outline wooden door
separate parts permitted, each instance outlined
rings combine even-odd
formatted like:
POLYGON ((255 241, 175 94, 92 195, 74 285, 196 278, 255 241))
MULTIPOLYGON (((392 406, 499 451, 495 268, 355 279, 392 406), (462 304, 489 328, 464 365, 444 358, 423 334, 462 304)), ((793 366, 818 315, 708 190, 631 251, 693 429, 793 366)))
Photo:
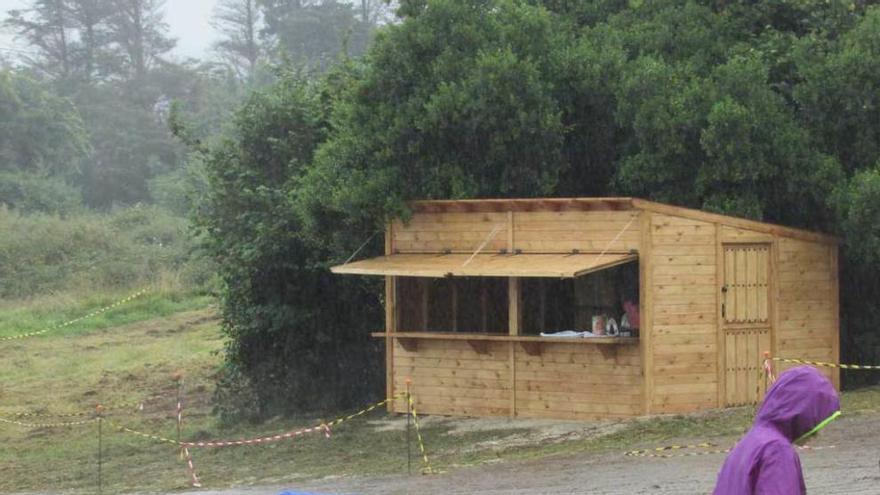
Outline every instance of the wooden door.
POLYGON ((763 353, 770 350, 772 329, 771 320, 771 291, 772 273, 770 260, 771 244, 767 243, 749 244, 722 244, 723 264, 720 299, 722 311, 721 329, 723 333, 724 353, 724 363, 719 363, 724 371, 724 406, 738 406, 757 403, 763 396, 765 389, 765 380, 761 374, 763 353))

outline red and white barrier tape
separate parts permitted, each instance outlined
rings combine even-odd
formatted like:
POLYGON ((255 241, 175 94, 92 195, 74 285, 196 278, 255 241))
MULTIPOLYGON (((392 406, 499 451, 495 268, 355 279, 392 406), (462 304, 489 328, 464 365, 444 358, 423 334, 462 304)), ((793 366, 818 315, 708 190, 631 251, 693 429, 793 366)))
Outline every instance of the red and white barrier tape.
POLYGON ((191 479, 192 486, 196 488, 201 488, 202 485, 196 473, 193 463, 192 456, 188 448, 183 447, 183 453, 184 453, 188 469, 191 479))
POLYGON ((764 361, 763 367, 770 384, 775 384, 776 378, 772 370, 771 359, 767 358, 764 361))
POLYGON ((269 443, 320 431, 324 432, 325 437, 329 439, 331 435, 331 427, 365 414, 397 398, 406 397, 402 393, 383 400, 357 412, 343 417, 311 427, 257 438, 234 440, 218 440, 195 442, 181 442, 168 438, 132 429, 112 422, 115 428, 121 431, 159 442, 173 444, 180 447, 199 448, 215 448, 232 446, 255 445, 269 443))

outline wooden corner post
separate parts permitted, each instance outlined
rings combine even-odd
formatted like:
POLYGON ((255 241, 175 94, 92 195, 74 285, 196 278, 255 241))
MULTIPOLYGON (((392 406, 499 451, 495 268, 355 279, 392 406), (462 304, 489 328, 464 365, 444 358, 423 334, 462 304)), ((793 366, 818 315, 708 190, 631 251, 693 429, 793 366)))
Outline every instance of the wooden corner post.
POLYGON ((726 339, 723 322, 724 317, 725 294, 722 288, 726 283, 724 276, 724 253, 722 239, 722 224, 714 222, 713 226, 715 233, 715 255, 716 315, 715 322, 716 344, 716 371, 717 389, 716 404, 718 408, 723 408, 726 404, 726 339))
MULTIPOLYGON (((388 335, 396 331, 396 279, 392 276, 385 276, 385 330, 388 335)), ((394 386, 394 368, 393 364, 394 340, 390 335, 385 338, 386 362, 386 398, 391 399, 395 393, 394 386)), ((390 222, 386 225, 385 238, 385 254, 389 255, 393 253, 393 240, 392 223, 390 222)), ((392 413, 395 408, 395 400, 389 400, 387 403, 387 410, 392 413)))
POLYGON ((509 335, 520 335, 522 318, 521 309, 521 279, 518 277, 509 277, 508 293, 509 301, 509 335))
MULTIPOLYGON (((521 280, 517 277, 509 277, 508 287, 509 321, 509 335, 514 336, 519 335, 521 330, 521 280)), ((509 356, 510 390, 510 412, 509 414, 511 418, 516 416, 516 343, 512 341, 507 343, 509 356)))
POLYGON ((651 225, 652 213, 643 209, 640 213, 639 275, 640 287, 639 293, 640 297, 640 338, 641 358, 643 369, 643 381, 644 391, 643 414, 648 415, 652 413, 654 383, 653 372, 654 351, 652 343, 653 339, 653 302, 652 244, 651 225))
MULTIPOLYGON (((830 246, 832 291, 833 331, 834 333, 832 341, 832 362, 840 363, 840 336, 839 277, 839 249, 837 245, 830 246)), ((840 368, 836 367, 832 369, 832 383, 840 391, 840 368)))
MULTIPOLYGON (((509 335, 519 335, 521 331, 521 291, 520 278, 511 276, 508 280, 508 303, 509 309, 508 320, 509 335)), ((509 358, 509 376, 510 398, 509 415, 511 418, 516 417, 516 342, 507 342, 509 358)), ((514 217, 514 211, 508 211, 508 221, 507 225, 508 233, 508 241, 507 250, 511 255, 515 254, 514 217)))

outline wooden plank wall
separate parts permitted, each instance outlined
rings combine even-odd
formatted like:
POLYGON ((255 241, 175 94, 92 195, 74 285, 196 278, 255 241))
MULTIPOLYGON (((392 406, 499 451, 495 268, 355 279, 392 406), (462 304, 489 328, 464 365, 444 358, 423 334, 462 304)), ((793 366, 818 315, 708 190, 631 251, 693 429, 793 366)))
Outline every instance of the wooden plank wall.
MULTIPOLYGON (((417 351, 407 351, 395 342, 393 349, 394 391, 404 390, 406 378, 411 378, 418 409, 426 414, 486 416, 508 416, 513 403, 519 416, 581 419, 642 415, 644 396, 652 414, 689 412, 718 406, 720 390, 718 382, 719 350, 718 258, 722 242, 776 242, 771 262, 775 263, 778 292, 773 318, 778 322, 773 345, 777 356, 836 362, 839 357, 836 246, 793 239, 654 212, 645 218, 645 226, 641 227, 637 211, 563 211, 559 212, 419 213, 407 225, 395 221, 392 232, 396 252, 472 252, 495 230, 483 252, 497 252, 512 245, 523 252, 626 251, 639 248, 642 228, 649 230, 650 243, 641 251, 649 256, 651 313, 647 319, 650 349, 645 349, 653 390, 643 396, 642 358, 638 346, 620 346, 612 353, 603 353, 597 346, 545 344, 541 356, 528 355, 520 346, 504 342, 489 342, 486 354, 477 353, 466 341, 420 341, 417 351)), ((839 374, 833 369, 822 370, 839 386, 839 374)), ((405 413, 405 404, 399 400, 394 407, 405 413)))
POLYGON ((651 342, 653 385, 650 407, 652 413, 678 413, 716 407, 718 402, 717 284, 716 269, 716 225, 711 223, 654 213, 650 216, 652 315, 651 342))
MULTIPOLYGON (((479 354, 464 340, 420 340, 416 351, 407 351, 395 341, 394 354, 394 390, 405 391, 407 377, 412 379, 412 392, 418 412, 428 414, 476 416, 505 416, 509 414, 510 404, 510 372, 508 342, 488 342, 486 354, 479 354)), ((397 412, 406 412, 406 405, 402 401, 396 403, 397 412)))
POLYGON ((611 346, 585 345, 544 344, 541 355, 533 356, 526 353, 520 346, 516 345, 516 408, 518 417, 541 417, 578 420, 639 416, 642 411, 642 383, 639 347, 635 345, 611 346), (604 347, 607 357, 599 347, 604 347))
MULTIPOLYGON (((516 406, 517 416, 581 419, 634 416, 642 413, 642 375, 639 346, 622 346, 616 351, 589 345, 544 344, 540 356, 529 355, 519 345, 502 342, 488 343, 487 354, 479 354, 465 341, 419 341, 417 351, 408 351, 395 342, 393 349, 394 391, 405 390, 407 377, 412 379, 412 390, 418 409, 426 414, 489 416, 510 415, 511 406, 516 406)), ((525 253, 596 252, 638 250, 640 238, 639 211, 605 211, 418 213, 406 224, 396 220, 391 227, 394 251, 402 253, 472 252, 489 238, 482 252, 489 253, 512 247, 525 253)), ((398 412, 405 412, 406 405, 399 400, 394 406, 398 412)))
MULTIPOLYGON (((619 346, 616 351, 606 348, 607 356, 595 345, 552 343, 542 344, 542 354, 534 356, 525 352, 519 344, 504 342, 488 342, 487 354, 479 354, 465 341, 420 340, 416 351, 408 351, 396 343, 394 350, 394 388, 398 391, 405 390, 407 377, 412 380, 412 392, 418 411, 429 414, 477 416, 509 416, 511 404, 511 365, 515 366, 515 397, 516 417, 572 419, 580 420, 636 416, 641 414, 642 383, 639 347, 634 345, 619 346), (509 352, 511 344, 514 349, 514 364, 510 359, 509 352)), ((396 412, 406 412, 406 404, 399 400, 395 405, 396 412)))
MULTIPOLYGON (((779 357, 796 358, 827 362, 839 362, 838 296, 836 246, 785 238, 780 238, 778 242, 779 313, 776 352, 779 357)), ((835 384, 839 389, 839 371, 831 368, 820 368, 835 384)), ((788 365, 777 367, 781 370, 786 369, 788 365)))
POLYGON ((514 246, 523 252, 546 253, 570 252, 575 249, 584 252, 621 251, 638 250, 640 237, 638 217, 639 211, 564 211, 560 212, 515 212, 514 217, 514 246))
POLYGON ((638 249, 639 237, 638 211, 569 211, 462 213, 415 213, 408 224, 397 221, 393 223, 394 248, 401 253, 434 253, 447 251, 455 253, 471 253, 496 231, 482 251, 486 253, 498 252, 512 242, 515 248, 525 253, 549 253, 570 252, 576 249, 582 252, 623 251, 638 249), (509 228, 511 220, 514 226, 512 236, 509 228))
POLYGON ((504 212, 486 212, 482 213, 415 213, 409 223, 405 224, 398 220, 394 221, 392 227, 395 251, 402 253, 437 253, 446 251, 462 253, 472 253, 493 231, 498 230, 484 248, 484 252, 496 252, 507 247, 508 237, 508 214, 504 212))

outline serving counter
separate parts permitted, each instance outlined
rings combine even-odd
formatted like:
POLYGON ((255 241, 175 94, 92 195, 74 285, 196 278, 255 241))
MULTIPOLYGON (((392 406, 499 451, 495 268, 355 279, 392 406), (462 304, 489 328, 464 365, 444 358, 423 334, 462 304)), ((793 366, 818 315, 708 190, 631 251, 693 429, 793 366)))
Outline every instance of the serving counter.
MULTIPOLYGON (((450 332, 376 332, 371 336, 392 340, 392 362, 393 390, 402 392, 409 385, 419 411, 431 414, 477 416, 546 417, 572 419, 588 419, 635 416, 641 413, 642 385, 639 339, 632 337, 556 337, 450 332)), ((398 400, 392 408, 398 412, 406 412, 406 401, 398 400)))

